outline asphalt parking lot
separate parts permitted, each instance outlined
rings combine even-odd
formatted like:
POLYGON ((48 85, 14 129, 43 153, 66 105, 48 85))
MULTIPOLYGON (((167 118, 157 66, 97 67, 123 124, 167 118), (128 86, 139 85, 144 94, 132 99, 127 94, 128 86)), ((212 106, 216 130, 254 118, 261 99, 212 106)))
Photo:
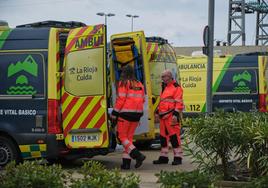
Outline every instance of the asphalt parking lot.
MULTIPOLYGON (((159 152, 159 150, 143 150, 142 153, 146 154, 146 159, 144 162, 143 166, 137 169, 134 168, 135 161, 132 162, 131 166, 131 170, 128 171, 124 170, 120 171, 124 174, 129 172, 133 172, 138 175, 140 176, 141 181, 140 186, 145 188, 156 187, 160 187, 160 185, 156 183, 157 179, 158 178, 154 175, 162 170, 167 171, 182 171, 180 170, 189 171, 190 171, 196 168, 195 167, 191 162, 189 158, 184 156, 183 163, 182 165, 175 166, 171 165, 173 158, 172 154, 173 156, 172 150, 170 150, 169 155, 169 160, 170 158, 169 164, 165 164, 157 165, 152 164, 152 161, 158 158, 159 152)), ((91 159, 92 160, 96 160, 100 162, 105 165, 108 169, 119 168, 120 168, 121 162, 121 148, 119 147, 116 152, 108 154, 109 155, 103 156, 97 156, 91 159)))

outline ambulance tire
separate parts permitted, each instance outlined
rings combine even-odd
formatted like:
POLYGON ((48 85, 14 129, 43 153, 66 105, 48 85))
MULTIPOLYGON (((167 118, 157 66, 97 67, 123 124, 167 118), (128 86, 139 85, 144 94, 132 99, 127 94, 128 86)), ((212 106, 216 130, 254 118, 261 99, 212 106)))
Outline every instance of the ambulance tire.
POLYGON ((15 144, 11 139, 4 136, 0 135, 0 167, 3 167, 9 163, 9 162, 14 161, 17 163, 20 162, 19 152, 18 149, 15 144))

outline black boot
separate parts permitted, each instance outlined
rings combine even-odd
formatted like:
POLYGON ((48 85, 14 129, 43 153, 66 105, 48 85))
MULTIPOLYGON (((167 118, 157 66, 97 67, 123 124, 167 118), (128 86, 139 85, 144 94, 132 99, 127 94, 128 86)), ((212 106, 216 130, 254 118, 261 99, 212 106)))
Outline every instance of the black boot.
POLYGON ((174 157, 174 161, 173 159, 172 165, 178 165, 182 164, 182 158, 180 157, 174 157))
POLYGON ((169 157, 159 156, 158 160, 155 160, 154 159, 153 164, 167 164, 169 160, 168 158, 169 157))
POLYGON ((136 160, 135 168, 139 168, 142 164, 146 157, 147 156, 145 156, 135 148, 135 149, 132 150, 129 155, 132 156, 130 157, 136 160))
POLYGON ((122 161, 121 169, 127 170, 130 169, 131 159, 125 158, 123 158, 122 161))

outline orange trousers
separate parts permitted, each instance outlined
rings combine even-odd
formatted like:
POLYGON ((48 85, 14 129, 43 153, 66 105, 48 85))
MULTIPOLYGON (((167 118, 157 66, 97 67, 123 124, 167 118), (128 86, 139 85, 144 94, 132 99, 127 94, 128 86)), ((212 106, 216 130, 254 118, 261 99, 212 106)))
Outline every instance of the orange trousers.
POLYGON ((129 153, 134 149, 135 149, 135 146, 133 144, 133 137, 136 129, 139 123, 140 122, 131 122, 123 119, 119 117, 117 123, 117 127, 118 137, 124 148, 123 154, 122 158, 126 158, 130 159, 129 153))
POLYGON ((171 113, 162 118, 160 118, 160 137, 161 147, 161 151, 160 155, 166 157, 168 156, 168 145, 169 141, 170 141, 173 148, 173 152, 175 157, 182 157, 181 139, 180 136, 180 123, 172 124, 172 118, 173 114, 171 113))

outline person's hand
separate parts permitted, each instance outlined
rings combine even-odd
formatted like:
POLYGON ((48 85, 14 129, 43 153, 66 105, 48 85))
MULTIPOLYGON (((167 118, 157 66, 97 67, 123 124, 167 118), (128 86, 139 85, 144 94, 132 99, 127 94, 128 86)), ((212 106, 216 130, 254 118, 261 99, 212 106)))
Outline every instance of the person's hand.
POLYGON ((117 117, 113 115, 110 116, 111 122, 111 127, 114 128, 116 126, 117 122, 117 117))
POLYGON ((173 115, 172 118, 171 124, 173 125, 178 124, 178 121, 177 116, 173 115))
POLYGON ((115 120, 114 121, 118 118, 116 116, 112 115, 110 116, 111 120, 115 120))
POLYGON ((160 121, 159 116, 156 112, 154 115, 155 121, 155 123, 159 123, 160 121))

